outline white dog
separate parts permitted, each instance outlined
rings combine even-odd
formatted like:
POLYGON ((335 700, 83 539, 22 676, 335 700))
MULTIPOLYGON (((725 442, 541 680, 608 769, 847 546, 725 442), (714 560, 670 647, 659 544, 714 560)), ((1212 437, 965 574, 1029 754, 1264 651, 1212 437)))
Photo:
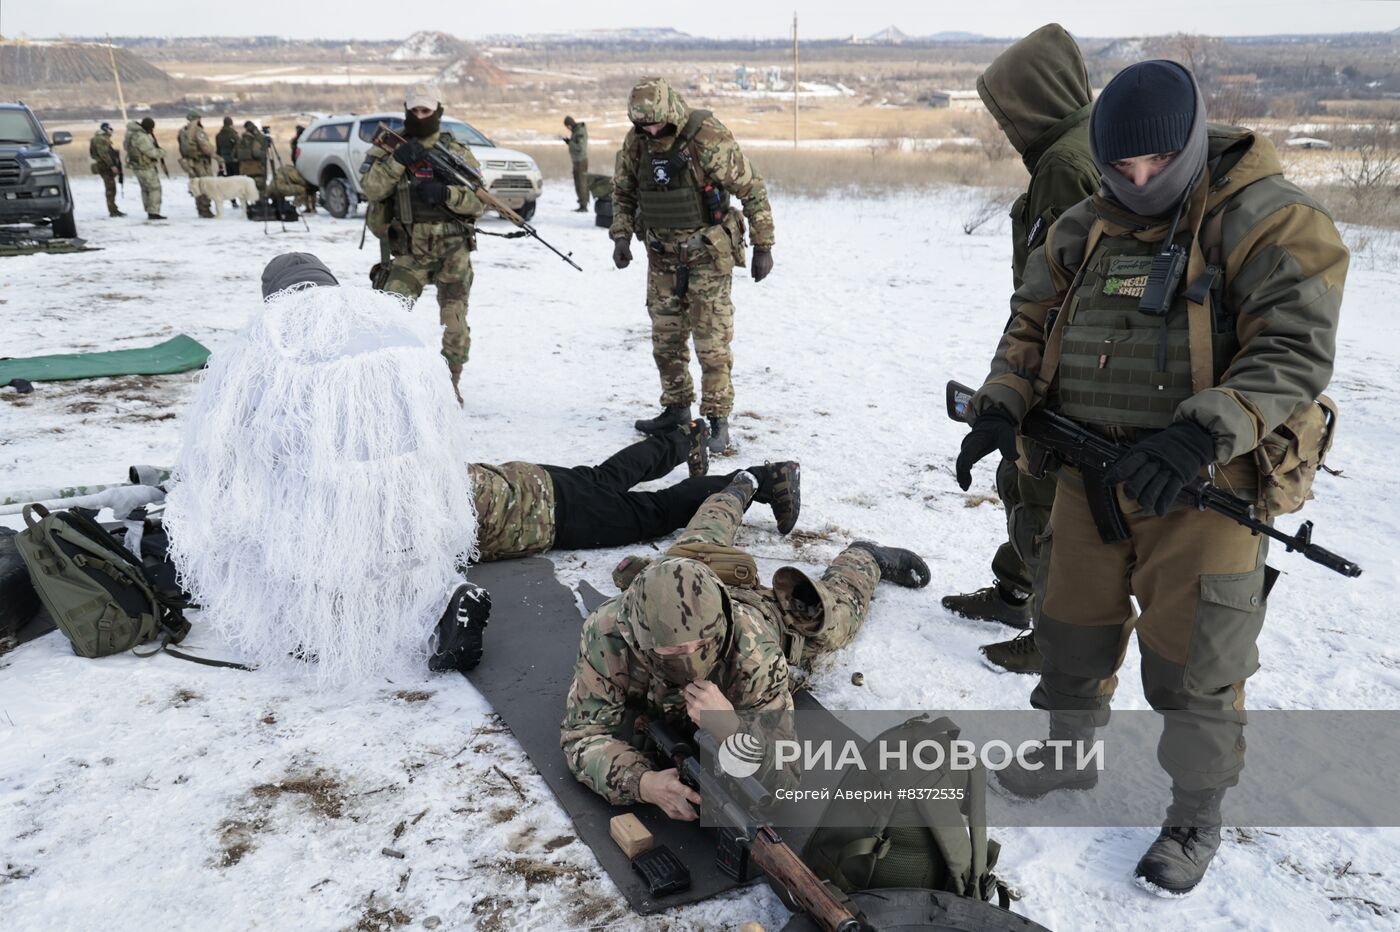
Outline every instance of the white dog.
POLYGON ((260 196, 253 178, 243 175, 235 176, 219 176, 197 177, 189 179, 189 190, 192 196, 205 196, 209 198, 217 216, 222 217, 224 201, 237 199, 245 205, 258 200, 260 196))

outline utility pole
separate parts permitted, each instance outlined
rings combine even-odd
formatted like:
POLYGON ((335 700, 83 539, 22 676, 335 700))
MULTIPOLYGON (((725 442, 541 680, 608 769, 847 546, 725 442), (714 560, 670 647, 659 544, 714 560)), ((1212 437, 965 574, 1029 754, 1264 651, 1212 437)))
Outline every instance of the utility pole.
POLYGON ((110 35, 108 35, 109 57, 113 73, 120 108, 122 115, 122 120, 124 125, 129 121, 122 91, 119 74, 115 60, 114 47, 112 43, 110 35))
POLYGON ((799 138, 800 83, 800 70, 798 36, 798 23, 797 12, 794 10, 793 21, 793 56, 794 76, 793 89, 794 99, 793 122, 793 144, 795 150, 798 146, 799 138))

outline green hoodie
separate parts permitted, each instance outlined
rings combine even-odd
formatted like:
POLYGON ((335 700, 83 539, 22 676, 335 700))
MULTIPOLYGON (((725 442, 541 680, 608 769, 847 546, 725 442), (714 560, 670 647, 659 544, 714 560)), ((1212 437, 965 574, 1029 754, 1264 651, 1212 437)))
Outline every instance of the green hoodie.
POLYGON ((1031 178, 1027 192, 1014 203, 1011 214, 1013 239, 1013 283, 1019 288, 1029 252, 1043 243, 1050 225, 1070 207, 1097 192, 1100 176, 1089 151, 1088 122, 1091 89, 1083 58, 1073 38, 1060 26, 1052 22, 1007 48, 976 81, 981 99, 1022 158, 1031 178))

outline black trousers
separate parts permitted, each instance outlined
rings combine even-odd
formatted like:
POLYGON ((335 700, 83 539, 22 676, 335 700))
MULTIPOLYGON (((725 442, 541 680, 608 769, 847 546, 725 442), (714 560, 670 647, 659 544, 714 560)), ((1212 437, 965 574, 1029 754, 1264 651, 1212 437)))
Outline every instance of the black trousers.
POLYGON ((556 533, 554 547, 560 549, 618 547, 662 537, 686 525, 707 497, 727 486, 735 473, 686 479, 658 492, 633 492, 631 486, 664 476, 686 459, 688 441, 677 431, 662 437, 651 436, 622 450, 599 465, 567 468, 542 464, 554 483, 556 533))

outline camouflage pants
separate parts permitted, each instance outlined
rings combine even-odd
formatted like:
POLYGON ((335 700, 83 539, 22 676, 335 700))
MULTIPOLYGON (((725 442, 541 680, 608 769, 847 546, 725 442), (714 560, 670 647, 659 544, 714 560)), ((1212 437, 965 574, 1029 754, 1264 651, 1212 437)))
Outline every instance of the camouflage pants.
POLYGON ((572 161, 572 175, 579 207, 586 209, 589 203, 588 174, 588 162, 586 158, 581 160, 572 161))
POLYGON ((1005 588, 1023 593, 1032 593, 1040 541, 1049 525, 1051 508, 1054 500, 1056 481, 1052 475, 1037 479, 1022 472, 1015 461, 1003 459, 996 471, 996 487, 1006 513, 1008 537, 999 547, 992 561, 992 570, 995 578, 1005 588))
POLYGON ((153 166, 138 168, 133 168, 132 171, 140 185, 143 208, 149 214, 160 214, 162 199, 162 192, 158 169, 153 166))
POLYGON ((1036 625, 1036 641, 1044 656, 1043 676, 1032 695, 1032 705, 1087 724, 1105 725, 1129 635, 1136 626, 1142 657, 1141 679, 1147 699, 1155 710, 1203 713, 1190 718, 1167 716, 1158 748, 1158 759, 1177 785, 1192 791, 1233 786, 1244 764, 1244 685, 1258 667, 1257 637, 1263 626, 1268 590, 1267 539, 1213 512, 1181 507, 1160 518, 1124 506, 1131 539, 1113 544, 1102 544, 1090 514, 1082 482, 1073 472, 1060 477, 1036 586, 1044 595, 1036 625), (1130 596, 1136 596, 1142 612, 1135 624, 1130 596))
POLYGON ((115 216, 119 210, 116 200, 117 190, 117 184, 114 172, 107 170, 103 170, 98 172, 103 181, 105 197, 109 214, 115 216))
POLYGON ((416 300, 427 285, 435 283, 443 333, 441 353, 451 367, 460 368, 468 361, 471 342, 469 326, 467 322, 468 298, 473 279, 473 271, 466 237, 459 233, 423 238, 419 229, 414 228, 414 251, 394 257, 384 290, 416 300))
POLYGON ((732 275, 730 271, 717 272, 713 266, 698 266, 690 270, 687 293, 682 299, 675 295, 675 271, 653 260, 648 271, 647 307, 652 324, 653 355, 659 372, 662 389, 660 403, 664 406, 692 404, 696 398, 689 366, 689 338, 693 335, 702 374, 700 415, 728 417, 732 409, 734 396, 731 374, 733 359, 731 347, 734 331, 731 291, 732 275))
MULTIPOLYGON (((745 602, 761 599, 764 615, 783 618, 784 635, 803 639, 800 662, 806 666, 816 657, 843 647, 854 638, 865 620, 881 572, 871 554, 862 549, 847 548, 835 558, 819 580, 813 580, 795 567, 782 567, 774 576, 773 589, 741 590, 731 588, 731 595, 745 602), (822 608, 815 616, 794 609, 797 602, 822 608)), ((703 503, 668 553, 689 544, 703 544, 731 547, 748 502, 727 490, 712 495, 703 503)))
POLYGON ((240 174, 253 178, 259 193, 260 197, 265 196, 267 181, 267 168, 266 163, 258 160, 242 160, 238 163, 240 174))
MULTIPOLYGON (((195 160, 182 159, 181 163, 190 178, 210 177, 214 174, 212 163, 207 159, 195 160)), ((201 195, 195 198, 197 211, 201 217, 211 215, 211 201, 207 196, 201 195)))

